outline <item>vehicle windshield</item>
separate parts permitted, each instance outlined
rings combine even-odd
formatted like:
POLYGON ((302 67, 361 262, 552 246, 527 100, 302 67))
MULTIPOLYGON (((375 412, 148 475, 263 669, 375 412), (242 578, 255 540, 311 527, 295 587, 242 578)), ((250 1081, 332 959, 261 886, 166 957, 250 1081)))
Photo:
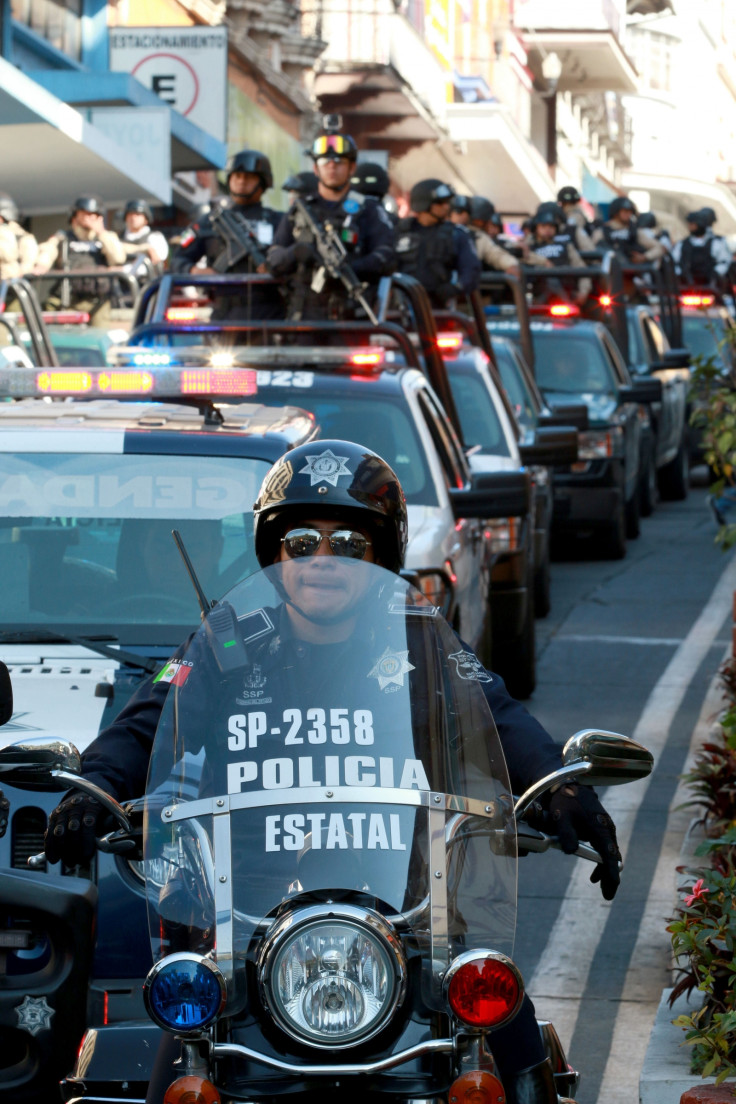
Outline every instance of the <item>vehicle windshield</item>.
POLYGON ((533 334, 537 383, 541 390, 573 394, 614 394, 617 389, 611 368, 597 339, 593 336, 585 336, 566 331, 545 332, 534 329, 533 334))
POLYGON ((344 387, 332 391, 328 381, 323 381, 313 372, 271 372, 259 371, 257 375, 258 401, 268 405, 282 405, 285 397, 284 387, 279 381, 280 377, 289 377, 288 402, 314 414, 322 438, 354 441, 374 451, 388 462, 399 478, 408 504, 435 507, 439 505, 436 491, 424 449, 403 398, 371 393, 372 380, 361 378, 350 391, 344 387), (307 386, 297 386, 295 376, 307 377, 307 386))
POLYGON ((195 592, 171 534, 172 528, 180 531, 207 598, 218 598, 237 581, 257 568, 252 548, 252 506, 269 464, 266 460, 223 457, 110 453, 7 452, 0 452, 0 577, 3 581, 3 630, 29 631, 35 627, 83 635, 109 633, 123 643, 178 643, 200 619, 195 592))
POLYGON ((535 429, 537 422, 537 415, 531 394, 524 379, 523 374, 510 348, 500 342, 494 342, 494 349, 502 382, 519 424, 525 429, 535 429))
POLYGON ((704 358, 715 357, 716 363, 726 371, 732 363, 732 357, 729 353, 728 348, 722 348, 721 343, 728 343, 728 331, 722 319, 702 314, 683 313, 682 319, 683 335, 683 341, 693 357, 699 356, 704 358))
POLYGON ((451 390, 462 428, 465 444, 469 447, 477 447, 481 453, 498 455, 507 457, 511 455, 509 445, 497 410, 487 386, 475 369, 468 371, 459 371, 450 367, 449 376, 451 390))
POLYGON ((425 990, 436 1008, 449 959, 467 947, 488 947, 512 953, 516 902, 515 838, 509 783, 500 743, 482 684, 490 678, 427 600, 400 578, 369 562, 329 557, 306 557, 277 564, 241 582, 205 620, 181 661, 166 669, 169 690, 154 741, 148 781, 144 847, 153 959, 184 948, 211 954, 227 973, 255 955, 254 942, 279 911, 322 902, 359 902, 389 918, 397 931, 409 936, 424 961, 425 990))

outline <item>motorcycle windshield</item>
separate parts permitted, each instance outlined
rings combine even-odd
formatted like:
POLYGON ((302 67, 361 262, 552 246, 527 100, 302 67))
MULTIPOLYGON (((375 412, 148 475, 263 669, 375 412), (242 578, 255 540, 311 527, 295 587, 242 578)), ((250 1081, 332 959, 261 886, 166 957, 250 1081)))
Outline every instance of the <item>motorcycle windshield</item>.
POLYGON ((184 659, 165 670, 170 688, 156 733, 149 774, 145 836, 145 869, 154 960, 183 949, 212 955, 228 979, 229 1011, 241 1004, 236 975, 276 917, 302 904, 357 900, 382 914, 423 959, 426 999, 439 1008, 442 978, 452 957, 474 947, 512 953, 516 902, 516 844, 509 783, 500 743, 484 690, 490 678, 432 605, 403 579, 370 563, 333 556, 314 556, 280 563, 244 580, 215 606, 190 642, 184 659))

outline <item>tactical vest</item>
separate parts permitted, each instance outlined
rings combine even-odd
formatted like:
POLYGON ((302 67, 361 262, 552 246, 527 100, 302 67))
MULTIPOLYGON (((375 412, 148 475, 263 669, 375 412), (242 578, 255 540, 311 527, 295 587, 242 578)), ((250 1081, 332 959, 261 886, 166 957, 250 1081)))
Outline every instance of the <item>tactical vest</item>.
POLYGON ((540 243, 533 239, 531 245, 533 252, 547 259, 556 267, 566 266, 571 264, 568 251, 569 235, 562 234, 557 236, 550 242, 540 243))
MULTIPOLYGON (((57 269, 65 268, 73 270, 109 267, 102 243, 99 239, 85 241, 78 238, 70 228, 58 232, 57 236, 60 240, 59 250, 53 267, 57 269)), ((91 279, 75 280, 71 286, 72 299, 87 298, 96 299, 111 293, 111 280, 91 279)))
POLYGON ((610 249, 620 252, 629 260, 634 252, 642 252, 638 242, 636 225, 632 221, 628 226, 618 229, 612 228, 608 223, 604 223, 602 227, 605 242, 610 249))
POLYGON ((395 233, 395 247, 399 271, 416 278, 426 289, 435 302, 444 305, 453 294, 452 277, 455 266, 456 255, 453 224, 446 222, 424 228, 415 217, 400 220, 395 233))
POLYGON ((696 285, 709 285, 714 282, 716 274, 716 261, 712 254, 712 243, 716 238, 712 235, 706 235, 701 238, 694 238, 690 236, 683 241, 680 256, 681 277, 684 283, 696 285))
MULTIPOLYGON (((303 318, 337 320, 353 315, 355 308, 353 302, 348 302, 344 286, 340 280, 326 276, 322 289, 315 292, 312 282, 320 266, 314 263, 300 263, 291 284, 288 306, 288 317, 297 320, 303 318)), ((303 201, 317 224, 324 225, 329 223, 338 235, 348 254, 354 256, 360 255, 362 246, 359 216, 366 206, 366 197, 351 191, 344 198, 341 203, 327 208, 318 195, 303 196, 303 201)), ((313 233, 301 211, 296 209, 289 215, 292 222, 294 242, 309 243, 315 239, 313 233)))

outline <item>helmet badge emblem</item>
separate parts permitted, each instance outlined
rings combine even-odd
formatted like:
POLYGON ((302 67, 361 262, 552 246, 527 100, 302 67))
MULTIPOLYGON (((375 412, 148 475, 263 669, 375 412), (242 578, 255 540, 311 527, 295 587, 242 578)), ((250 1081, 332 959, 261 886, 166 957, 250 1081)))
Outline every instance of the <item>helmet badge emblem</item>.
POLYGON ((310 487, 323 482, 328 483, 336 488, 338 484, 338 479, 342 476, 351 476, 352 474, 346 463, 349 457, 336 455, 329 449, 318 455, 307 455, 307 464, 300 470, 298 474, 310 474, 310 487))

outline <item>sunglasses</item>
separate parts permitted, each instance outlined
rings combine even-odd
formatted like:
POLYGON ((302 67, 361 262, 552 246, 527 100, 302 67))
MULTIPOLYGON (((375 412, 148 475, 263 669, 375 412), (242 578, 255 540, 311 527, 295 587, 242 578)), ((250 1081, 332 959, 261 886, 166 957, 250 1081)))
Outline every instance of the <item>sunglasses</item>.
POLYGON ((298 528, 288 532, 281 540, 287 554, 291 558, 301 558, 315 555, 326 537, 333 555, 359 560, 365 557, 368 547, 372 542, 361 533, 350 530, 339 530, 332 532, 310 528, 298 528))
POLYGON ((343 135, 337 134, 330 134, 318 136, 313 143, 311 152, 313 157, 316 158, 331 152, 340 157, 351 157, 354 152, 354 146, 350 139, 343 135))

